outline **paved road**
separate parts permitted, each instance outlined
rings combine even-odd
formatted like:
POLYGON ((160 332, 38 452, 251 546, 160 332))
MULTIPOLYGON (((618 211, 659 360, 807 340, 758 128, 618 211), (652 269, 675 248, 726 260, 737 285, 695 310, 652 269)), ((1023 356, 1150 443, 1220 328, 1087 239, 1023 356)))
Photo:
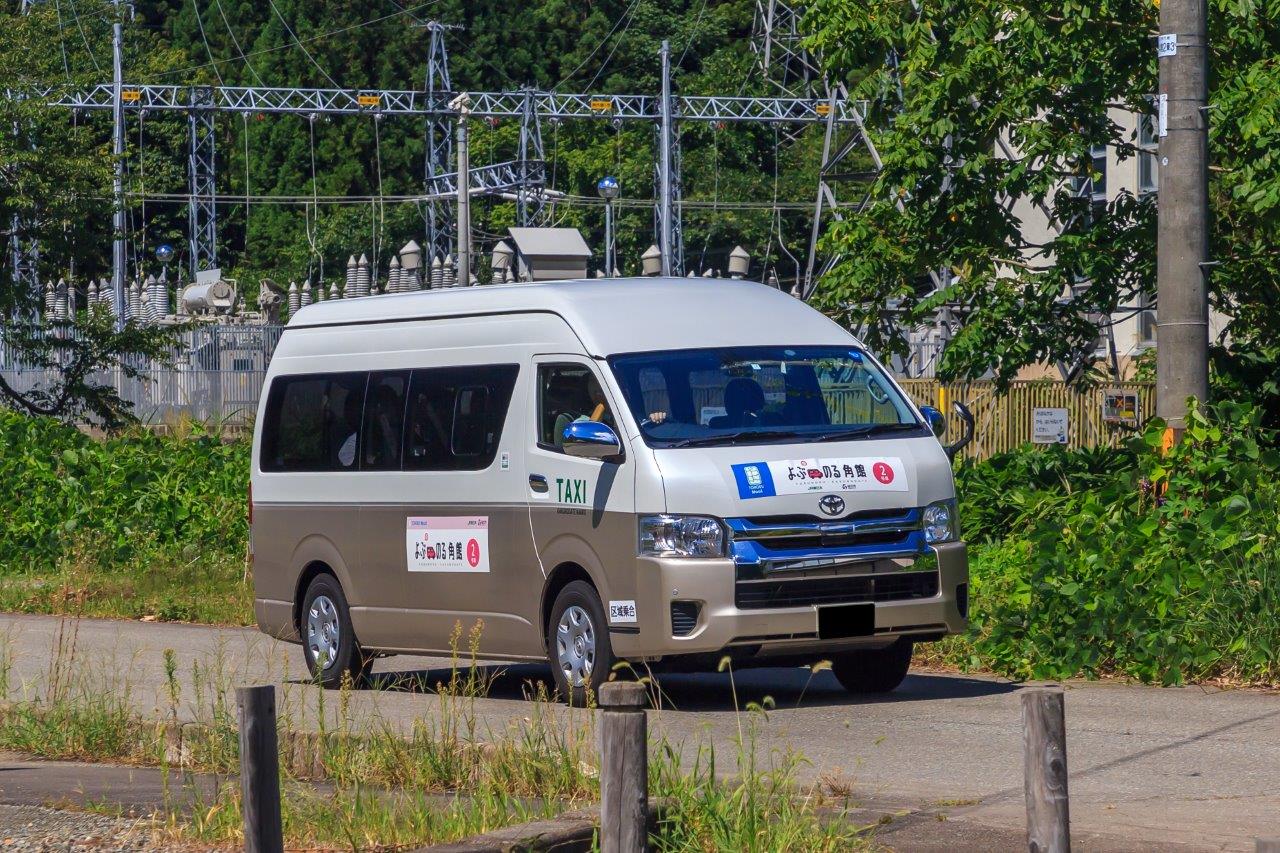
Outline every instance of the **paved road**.
MULTIPOLYGON (((870 807, 903 814, 881 838, 905 850, 946 848, 944 829, 923 827, 945 813, 950 831, 1016 841, 1023 820, 1019 686, 999 679, 928 673, 913 674, 890 699, 850 700, 827 672, 810 678, 805 670, 757 670, 737 674, 732 685, 727 674, 667 675, 661 679, 665 707, 651 713, 653 730, 687 746, 710 738, 721 758, 732 754, 743 716, 734 712, 734 687, 740 704, 772 697, 777 706, 760 725, 761 744, 798 750, 807 760, 801 771, 806 780, 826 779, 849 785, 870 807)), ((1280 833, 1280 696, 1271 692, 1072 683, 1066 687, 1072 828, 1087 849, 1128 850, 1158 849, 1251 850, 1255 836, 1280 833)), ((302 670, 301 651, 248 630, 90 620, 75 623, 48 617, 0 615, 0 637, 11 665, 10 692, 42 690, 61 641, 63 660, 72 659, 78 683, 128 691, 129 700, 143 713, 166 707, 164 649, 177 653, 183 685, 183 716, 196 716, 190 674, 193 661, 223 686, 268 680, 285 685, 284 712, 300 720, 314 720, 317 690, 296 682, 302 670)), ((379 661, 375 679, 383 689, 358 691, 352 709, 400 728, 439 712, 436 698, 395 688, 421 676, 430 684, 447 677, 447 660, 401 657, 379 661)), ((547 677, 545 668, 525 665, 497 668, 489 695, 474 708, 483 730, 500 731, 534 712, 526 695, 529 682, 547 677)))

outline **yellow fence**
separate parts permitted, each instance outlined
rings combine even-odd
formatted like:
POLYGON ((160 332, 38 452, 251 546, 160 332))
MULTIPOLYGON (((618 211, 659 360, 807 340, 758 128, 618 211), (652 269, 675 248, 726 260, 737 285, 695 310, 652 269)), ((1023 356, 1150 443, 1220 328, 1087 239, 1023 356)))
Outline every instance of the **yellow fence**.
POLYGON ((1067 446, 1075 448, 1117 444, 1141 427, 1105 422, 1103 418, 1104 397, 1110 392, 1120 391, 1136 394, 1138 402, 1137 420, 1139 424, 1154 414, 1155 392, 1153 383, 1116 383, 1082 390, 1056 382, 1040 381, 1014 382, 1004 394, 997 394, 993 381, 946 384, 930 379, 900 379, 900 383, 918 404, 936 406, 948 415, 947 441, 954 441, 961 433, 961 424, 950 408, 953 401, 966 403, 975 417, 975 437, 960 456, 984 459, 1032 441, 1033 408, 1065 409, 1067 413, 1067 446))

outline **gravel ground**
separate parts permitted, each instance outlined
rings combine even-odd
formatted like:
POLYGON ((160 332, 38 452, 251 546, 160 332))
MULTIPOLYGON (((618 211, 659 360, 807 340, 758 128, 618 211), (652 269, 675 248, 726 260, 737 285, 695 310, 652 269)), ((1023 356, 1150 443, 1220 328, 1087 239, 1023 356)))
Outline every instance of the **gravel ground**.
POLYGON ((120 851, 137 851, 162 849, 152 844, 150 823, 145 820, 109 817, 81 811, 61 810, 29 805, 0 805, 0 850, 31 851, 120 851))

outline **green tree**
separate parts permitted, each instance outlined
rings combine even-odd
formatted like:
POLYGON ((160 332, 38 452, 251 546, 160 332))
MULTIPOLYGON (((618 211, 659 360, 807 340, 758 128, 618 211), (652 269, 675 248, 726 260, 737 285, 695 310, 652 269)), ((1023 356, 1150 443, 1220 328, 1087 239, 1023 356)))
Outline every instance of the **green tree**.
MULTIPOLYGON (((104 45, 113 12, 109 5, 92 2, 81 4, 76 22, 65 21, 54 4, 36 4, 28 15, 0 14, 0 90, 8 96, 0 100, 0 222, 6 250, 0 263, 0 368, 20 364, 41 369, 48 380, 32 385, 8 381, 0 372, 0 403, 23 411, 69 419, 86 416, 111 429, 130 419, 129 408, 102 373, 114 369, 126 376, 137 375, 126 356, 135 354, 154 357, 163 355, 166 333, 131 325, 120 331, 103 311, 86 312, 75 325, 68 321, 46 323, 41 320, 41 295, 16 279, 8 240, 38 238, 42 252, 41 281, 79 273, 82 285, 86 276, 100 274, 104 268, 67 268, 56 259, 102 256, 101 247, 110 240, 110 197, 113 159, 102 129, 47 103, 52 93, 97 82, 100 72, 93 45, 104 45), (83 34, 77 43, 70 40, 71 33, 83 34)), ((145 64, 164 63, 173 57, 163 50, 152 50, 145 64)))
MULTIPOLYGON (((1115 121, 1119 110, 1150 116, 1156 84, 1157 7, 1143 0, 1055 4, 985 0, 925 0, 915 3, 814 0, 810 8, 811 40, 834 74, 860 78, 859 93, 877 100, 872 135, 884 160, 864 212, 830 228, 825 245, 842 258, 818 293, 823 308, 869 330, 873 345, 901 352, 904 343, 883 319, 886 300, 898 300, 902 325, 925 323, 937 306, 952 306, 963 323, 939 365, 944 378, 977 377, 989 370, 1006 383, 1025 365, 1047 362, 1087 363, 1098 332, 1090 314, 1108 314, 1154 292, 1156 198, 1123 193, 1104 206, 1091 204, 1080 183, 1091 179, 1091 147, 1107 145, 1124 158, 1137 155, 1134 132, 1115 121), (1047 239, 1034 240, 1034 219, 1051 221, 1047 239), (898 56, 896 75, 882 60, 891 50, 898 56), (928 272, 936 271, 943 286, 935 293, 928 272)), ((1278 278, 1274 236, 1280 193, 1274 150, 1277 110, 1277 4, 1272 0, 1211 0, 1213 254, 1221 263, 1210 277, 1212 303, 1233 318, 1227 332, 1238 345, 1273 338, 1274 314, 1264 308, 1278 278)))

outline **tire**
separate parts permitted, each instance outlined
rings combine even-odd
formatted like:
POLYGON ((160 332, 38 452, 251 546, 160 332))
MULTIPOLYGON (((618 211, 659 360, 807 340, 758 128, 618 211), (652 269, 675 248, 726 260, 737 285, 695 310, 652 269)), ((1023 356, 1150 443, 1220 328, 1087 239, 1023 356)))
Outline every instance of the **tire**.
POLYGON ((568 704, 575 707, 587 707, 589 696, 594 696, 602 684, 609 680, 616 660, 612 652, 607 623, 599 597, 592 585, 584 581, 573 581, 564 587, 556 597, 546 629, 546 649, 557 691, 568 704))
POLYGON ((832 672, 845 690, 853 694, 874 694, 891 692, 901 684, 909 670, 914 643, 909 639, 900 638, 889 646, 879 649, 856 650, 835 656, 832 661, 832 672))
POLYGON ((341 586, 333 575, 323 574, 316 577, 309 586, 305 595, 299 621, 299 633, 302 639, 305 661, 312 678, 325 688, 341 687, 344 674, 350 674, 353 684, 360 685, 371 671, 373 658, 364 654, 352 629, 348 604, 341 586))

